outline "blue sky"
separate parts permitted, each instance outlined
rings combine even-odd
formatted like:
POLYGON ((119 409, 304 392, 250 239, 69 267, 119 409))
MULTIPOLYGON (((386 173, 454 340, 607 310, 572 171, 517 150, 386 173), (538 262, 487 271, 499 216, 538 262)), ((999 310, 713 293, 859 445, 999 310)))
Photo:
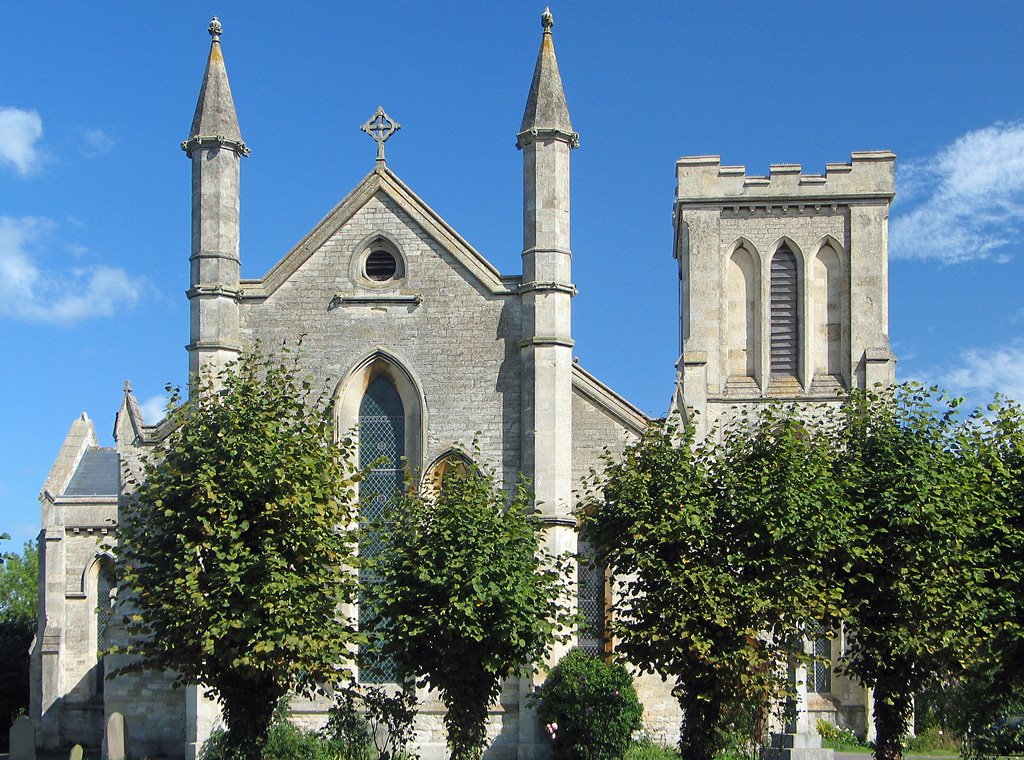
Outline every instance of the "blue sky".
MULTIPOLYGON (((519 2, 393 2, 5 3, 0 61, 0 320, 7 348, 0 384, 4 420, 0 442, 0 531, 11 532, 15 548, 39 530, 38 492, 72 420, 85 410, 107 445, 125 378, 152 415, 161 406, 164 384, 185 382, 188 332, 189 162, 178 146, 187 135, 209 46, 206 26, 214 13, 224 23, 223 48, 244 138, 253 150, 242 166, 242 275, 260 277, 374 166, 374 145, 357 127, 381 104, 404 127, 388 144, 388 166, 504 273, 521 271, 521 155, 513 148, 539 44, 541 5, 519 2)), ((678 349, 676 287, 671 220, 676 158, 710 153, 762 175, 771 163, 800 163, 812 174, 858 150, 891 149, 898 155, 897 197, 891 219, 890 334, 900 377, 936 382, 980 405, 998 391, 1024 399, 1024 45, 1024 2, 659 2, 639 4, 584 0, 553 4, 555 42, 571 115, 583 146, 573 154, 574 332, 582 364, 650 414, 663 414, 670 398, 678 349)))

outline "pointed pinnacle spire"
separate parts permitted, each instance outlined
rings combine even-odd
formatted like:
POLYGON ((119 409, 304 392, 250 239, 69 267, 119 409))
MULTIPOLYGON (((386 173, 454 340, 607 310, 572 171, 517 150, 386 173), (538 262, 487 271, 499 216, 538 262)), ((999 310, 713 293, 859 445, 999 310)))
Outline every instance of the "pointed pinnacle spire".
POLYGON ((234 150, 241 155, 249 155, 249 150, 242 139, 220 44, 222 24, 215 15, 207 28, 212 40, 206 69, 189 136, 182 144, 182 148, 190 155, 196 147, 214 144, 234 150))
POLYGON ((551 30, 555 22, 548 7, 541 16, 543 35, 526 107, 520 129, 520 148, 523 142, 522 133, 553 132, 561 134, 568 138, 572 147, 578 147, 578 134, 573 131, 557 63, 551 30))

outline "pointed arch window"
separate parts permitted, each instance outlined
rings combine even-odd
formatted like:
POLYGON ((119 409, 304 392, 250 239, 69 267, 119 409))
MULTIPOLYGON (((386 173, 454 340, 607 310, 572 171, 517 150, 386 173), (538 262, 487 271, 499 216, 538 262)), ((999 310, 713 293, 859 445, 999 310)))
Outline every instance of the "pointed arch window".
POLYGON ((821 376, 828 375, 841 379, 843 373, 842 350, 843 295, 841 259, 833 246, 825 244, 814 259, 814 292, 813 296, 815 312, 814 322, 816 334, 815 347, 815 375, 821 376))
POLYGON ((453 448, 440 456, 428 470, 422 484, 424 494, 435 496, 440 493, 442 484, 447 476, 453 473, 463 478, 468 477, 474 468, 473 462, 467 455, 453 448))
MULTIPOLYGON (((393 382, 385 375, 379 375, 368 384, 359 409, 359 465, 367 473, 360 483, 360 520, 368 529, 360 541, 359 552, 362 557, 373 557, 379 555, 383 548, 389 514, 397 504, 404 484, 404 458, 406 453, 405 412, 401 397, 393 382)), ((360 652, 360 680, 366 683, 390 682, 396 680, 397 672, 394 661, 368 649, 360 652)), ((359 626, 364 629, 373 613, 363 594, 360 599, 359 612, 359 626)), ((363 588, 379 582, 369 570, 360 569, 360 584, 363 588)))
POLYGON ((771 375, 773 379, 797 379, 799 372, 799 292, 797 262, 796 257, 788 244, 784 242, 780 245, 772 259, 771 266, 770 359, 771 375))
POLYGON ((758 298, 757 273, 753 257, 745 247, 739 246, 730 258, 727 270, 727 329, 728 375, 734 378, 755 376, 757 357, 758 298))

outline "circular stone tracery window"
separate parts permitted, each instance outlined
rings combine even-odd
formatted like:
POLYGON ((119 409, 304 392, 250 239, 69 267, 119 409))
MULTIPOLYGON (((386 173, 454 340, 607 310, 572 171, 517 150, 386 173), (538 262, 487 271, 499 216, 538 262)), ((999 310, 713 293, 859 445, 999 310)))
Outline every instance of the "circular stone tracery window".
POLYGON ((367 278, 379 282, 384 282, 394 278, 398 270, 398 264, 395 256, 391 253, 384 250, 378 249, 371 252, 366 258, 364 265, 364 273, 367 278))

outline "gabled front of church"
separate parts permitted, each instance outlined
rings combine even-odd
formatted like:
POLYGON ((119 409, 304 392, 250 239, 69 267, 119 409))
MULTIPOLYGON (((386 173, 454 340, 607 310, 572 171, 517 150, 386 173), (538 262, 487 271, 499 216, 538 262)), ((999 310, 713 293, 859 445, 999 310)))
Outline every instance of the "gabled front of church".
MULTIPOLYGON (((574 493, 586 472, 642 434, 649 418, 573 361, 569 159, 579 142, 571 122, 554 53, 551 14, 544 12, 541 47, 516 143, 523 157, 523 272, 503 276, 387 167, 384 142, 396 126, 382 110, 364 127, 379 143, 374 169, 261 279, 240 278, 240 167, 248 153, 235 112, 221 47, 219 21, 211 22, 212 43, 195 115, 183 148, 192 165, 189 372, 216 371, 256 344, 268 349, 303 338, 299 361, 315 382, 334 389, 337 429, 356 431, 362 462, 374 462, 371 476, 401 484, 404 470, 427 480, 453 460, 472 456, 508 485, 522 473, 531 480, 550 550, 577 551, 574 493)), ((806 178, 790 168, 767 181, 750 183, 735 169, 704 158, 680 160, 675 253, 680 262, 683 336, 675 406, 714 419, 727 404, 755 404, 774 398, 825 398, 835 390, 891 381, 893 357, 888 353, 884 230, 892 194, 892 155, 855 153, 852 165, 830 165, 828 177, 806 178)), ((74 423, 42 493, 40 626, 32 656, 32 705, 40 746, 100 745, 105 719, 115 711, 125 715, 133 755, 193 758, 218 718, 216 708, 198 688, 172 689, 164 673, 102 677, 118 664, 96 654, 119 635, 112 561, 117 548, 117 513, 142 460, 167 431, 146 424, 127 383, 111 450, 98 446, 92 422, 84 415, 74 423)), ((542 757, 548 749, 525 700, 533 684, 508 682, 492 712, 490 757, 542 757)), ((668 686, 655 679, 641 681, 649 730, 669 744, 678 736, 678 712, 668 686)), ((583 570, 578 602, 589 623, 577 644, 600 652, 606 584, 583 570)), ((424 758, 446 756, 440 701, 423 693, 417 738, 424 758)), ((835 679, 820 710, 865 726, 863 695, 835 679)), ((325 703, 295 701, 294 719, 312 726, 323 722, 325 703)), ((395 676, 384 668, 361 674, 362 681, 390 682, 395 676)), ((376 500, 365 510, 386 510, 389 503, 376 500)))
MULTIPOLYGON (((643 431, 647 417, 572 361, 569 155, 576 144, 558 71, 547 14, 536 69, 518 139, 524 160, 523 274, 503 276, 388 168, 383 152, 390 122, 382 112, 376 130, 379 157, 373 170, 262 278, 240 279, 240 167, 248 152, 237 120, 221 47, 219 21, 211 24, 212 44, 192 127, 182 146, 192 164, 192 226, 189 373, 215 371, 255 344, 270 348, 302 339, 300 360, 315 382, 334 388, 338 431, 357 430, 362 461, 375 463, 373 477, 402 479, 401 466, 427 480, 450 459, 464 457, 475 440, 481 465, 510 485, 521 472, 531 479, 551 549, 576 551, 573 490, 583 474, 598 465, 605 446, 616 450, 643 431)), ((116 551, 116 502, 125 496, 124 479, 165 431, 145 424, 129 389, 117 418, 115 452, 98 448, 91 421, 79 419, 66 444, 65 473, 55 473, 44 494, 43 575, 47 578, 32 709, 46 747, 80 741, 98 745, 105 715, 122 712, 141 753, 193 756, 216 715, 196 690, 173 691, 158 674, 101 681, 96 653, 116 621, 92 622, 112 553, 116 551), (107 468, 92 497, 107 508, 84 509, 72 484, 97 455, 107 468)), ((538 739, 533 723, 518 725, 521 702, 518 686, 510 683, 494 716, 495 749, 513 753, 538 739)), ((423 733, 425 747, 445 748, 438 704, 426 700, 423 733)), ((394 674, 374 672, 363 680, 394 681, 394 674)), ((317 713, 323 705, 300 705, 299 713, 317 713)), ((378 500, 364 508, 386 509, 378 500)))

